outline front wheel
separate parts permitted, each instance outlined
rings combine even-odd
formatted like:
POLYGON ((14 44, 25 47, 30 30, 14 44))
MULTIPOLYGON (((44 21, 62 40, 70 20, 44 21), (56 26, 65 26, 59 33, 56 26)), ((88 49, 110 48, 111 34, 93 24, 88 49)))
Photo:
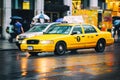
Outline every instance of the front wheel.
POLYGON ((103 40, 99 40, 97 43, 97 44, 95 48, 96 52, 104 52, 105 48, 105 41, 103 40))
POLYGON ((59 55, 61 55, 65 54, 66 50, 66 44, 63 42, 58 42, 55 47, 55 49, 54 54, 59 55))

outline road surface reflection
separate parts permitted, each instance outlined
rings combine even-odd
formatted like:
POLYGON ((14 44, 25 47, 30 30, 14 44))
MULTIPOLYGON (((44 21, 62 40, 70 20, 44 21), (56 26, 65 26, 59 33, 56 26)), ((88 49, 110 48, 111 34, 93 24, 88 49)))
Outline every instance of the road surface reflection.
POLYGON ((84 54, 70 55, 60 56, 56 56, 48 57, 50 56, 44 57, 36 57, 30 58, 28 54, 26 56, 18 58, 20 59, 21 71, 22 72, 21 75, 24 76, 28 76, 29 72, 32 72, 34 76, 34 73, 37 74, 37 78, 39 74, 39 77, 51 76, 56 75, 62 75, 71 76, 75 74, 72 74, 77 72, 82 73, 93 75, 97 75, 109 73, 114 71, 114 67, 112 66, 115 66, 114 61, 115 63, 114 58, 115 58, 113 53, 109 52, 102 54, 89 53, 91 54, 84 54))

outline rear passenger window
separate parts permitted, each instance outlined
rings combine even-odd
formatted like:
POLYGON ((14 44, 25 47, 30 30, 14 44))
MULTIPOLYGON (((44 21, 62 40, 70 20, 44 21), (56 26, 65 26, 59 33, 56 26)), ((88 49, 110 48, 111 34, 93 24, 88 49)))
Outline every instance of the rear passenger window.
POLYGON ((82 30, 80 26, 75 26, 73 30, 73 32, 77 32, 77 34, 82 34, 82 30))
POLYGON ((84 31, 86 33, 96 33, 97 32, 93 26, 89 25, 83 25, 84 31))

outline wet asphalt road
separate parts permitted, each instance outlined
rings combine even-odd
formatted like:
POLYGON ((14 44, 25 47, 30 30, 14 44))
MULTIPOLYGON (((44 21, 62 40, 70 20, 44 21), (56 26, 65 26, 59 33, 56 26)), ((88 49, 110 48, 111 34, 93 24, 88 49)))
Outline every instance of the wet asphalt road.
POLYGON ((37 56, 31 57, 28 53, 19 51, 18 50, 14 51, 0 51, 0 80, 120 80, 120 43, 116 43, 116 44, 110 46, 106 48, 104 53, 97 53, 93 50, 95 49, 86 49, 78 50, 78 53, 74 54, 75 53, 69 53, 69 52, 62 56, 56 56, 52 53, 46 53, 40 54, 37 56))

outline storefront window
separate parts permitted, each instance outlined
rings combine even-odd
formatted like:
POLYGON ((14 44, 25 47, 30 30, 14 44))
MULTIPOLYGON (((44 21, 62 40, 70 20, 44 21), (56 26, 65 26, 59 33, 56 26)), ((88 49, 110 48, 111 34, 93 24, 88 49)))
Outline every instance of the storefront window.
POLYGON ((33 10, 34 8, 34 0, 11 0, 12 2, 12 9, 22 9, 33 10))
POLYGON ((63 0, 45 0, 45 4, 56 4, 63 5, 63 0))

